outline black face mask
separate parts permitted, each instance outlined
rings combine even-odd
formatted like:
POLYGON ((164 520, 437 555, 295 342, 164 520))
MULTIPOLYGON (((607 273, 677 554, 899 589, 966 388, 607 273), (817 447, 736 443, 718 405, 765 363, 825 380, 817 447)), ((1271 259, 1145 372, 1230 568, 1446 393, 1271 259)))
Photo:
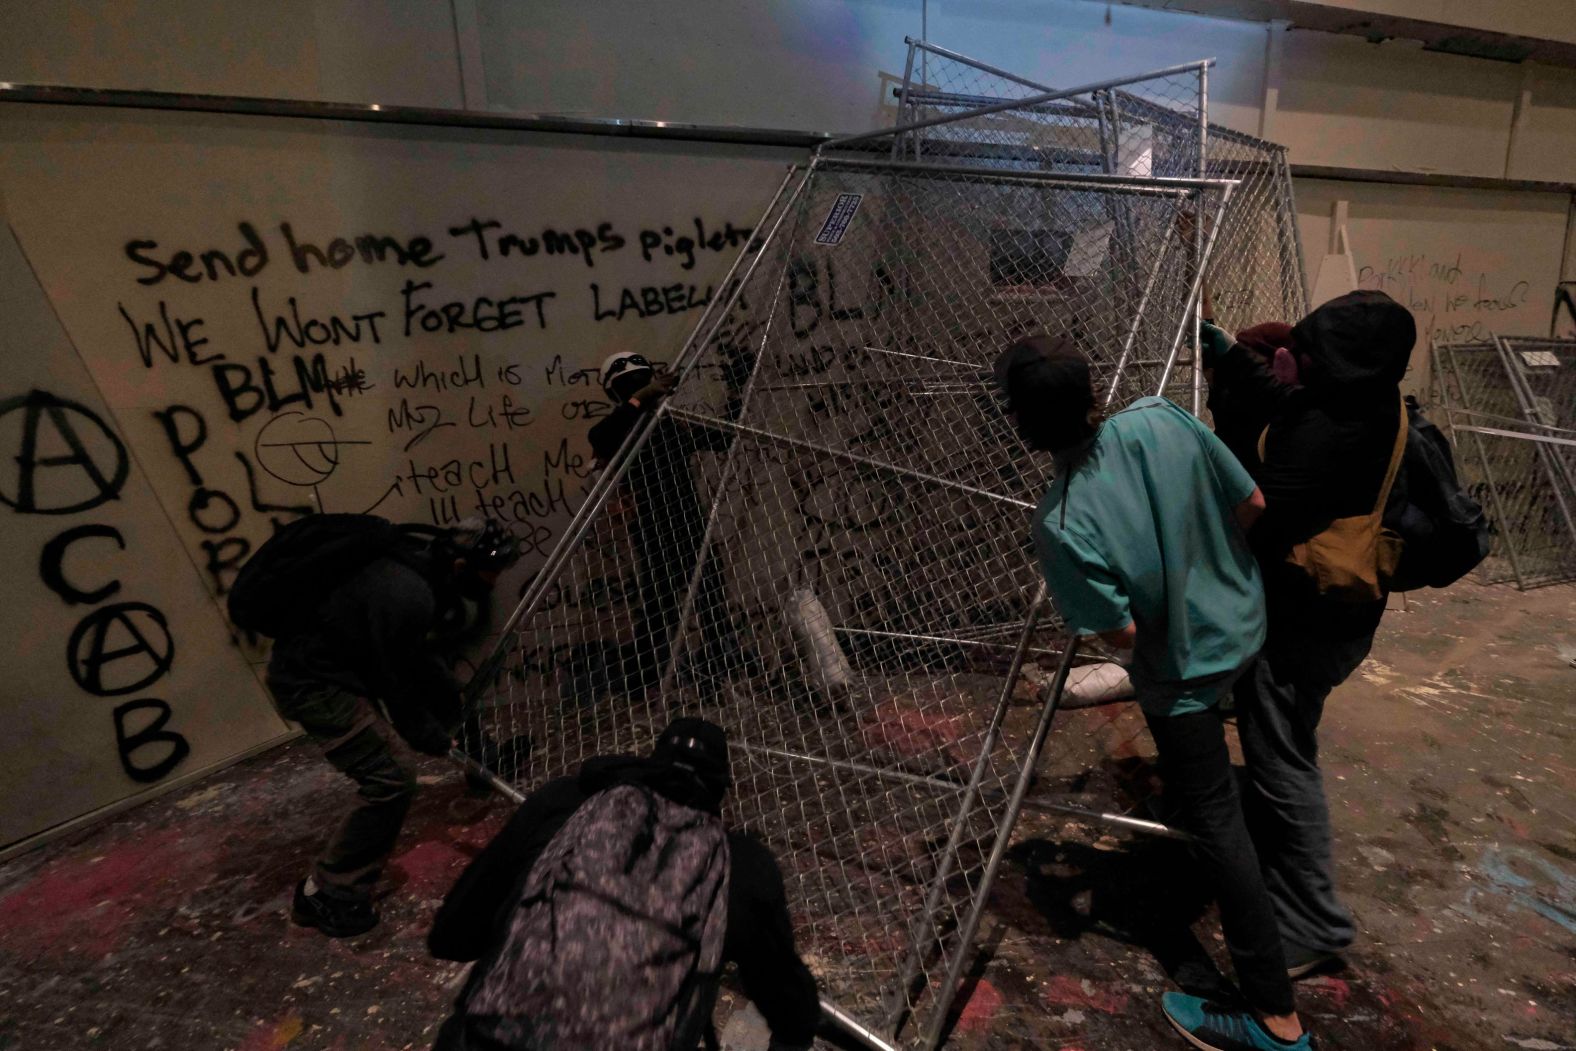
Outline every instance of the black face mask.
POLYGON ((1014 417, 1017 433, 1032 448, 1042 451, 1056 453, 1080 444, 1094 433, 1094 429, 1088 422, 1088 406, 1076 409, 1029 412, 1015 412, 1014 417))
POLYGON ((611 385, 614 393, 621 403, 626 403, 641 390, 651 383, 654 373, 648 369, 635 369, 615 379, 611 385))
POLYGON ((486 600, 491 596, 492 586, 480 578, 477 573, 467 567, 455 575, 455 585, 460 594, 465 598, 475 602, 481 602, 486 600))

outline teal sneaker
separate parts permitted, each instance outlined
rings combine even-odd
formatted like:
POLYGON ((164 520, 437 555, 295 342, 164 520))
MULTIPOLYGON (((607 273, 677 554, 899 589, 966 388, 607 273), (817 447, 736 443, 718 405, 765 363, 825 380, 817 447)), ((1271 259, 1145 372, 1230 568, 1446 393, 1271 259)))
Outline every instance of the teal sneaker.
POLYGON ((1162 995, 1162 1006, 1167 1019, 1194 1047, 1208 1051, 1309 1051, 1317 1046, 1306 1031, 1295 1041, 1283 1041, 1267 1031, 1250 1012, 1224 1007, 1198 997, 1176 992, 1168 992, 1162 995))

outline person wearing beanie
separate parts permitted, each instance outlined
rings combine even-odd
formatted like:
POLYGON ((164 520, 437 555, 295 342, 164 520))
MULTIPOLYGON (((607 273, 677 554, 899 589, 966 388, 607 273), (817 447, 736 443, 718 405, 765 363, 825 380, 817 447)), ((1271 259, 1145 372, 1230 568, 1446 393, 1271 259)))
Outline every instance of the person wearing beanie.
POLYGON ((1032 533, 1045 581, 1070 633, 1098 637, 1129 656, 1131 678, 1156 746, 1166 792, 1218 899, 1224 936, 1248 1007, 1219 1005, 1176 991, 1161 998, 1166 1017, 1195 1047, 1219 1051, 1265 1051, 1312 1046, 1297 1015, 1274 913, 1232 776, 1220 702, 1253 662, 1265 636, 1261 577, 1244 535, 1264 507, 1257 485, 1224 445, 1198 420, 1163 397, 1145 397, 1106 419, 1099 413, 1088 360, 1069 339, 1036 334, 1009 345, 996 362, 995 377, 1019 434, 1030 448, 1055 457, 1055 477, 1031 518, 1032 533))
POLYGON ((1266 359, 1252 329, 1232 337, 1206 324, 1201 342, 1213 398, 1257 407, 1246 449, 1235 450, 1265 494, 1266 511, 1248 538, 1264 572, 1268 619, 1267 645, 1253 672, 1236 684, 1235 697, 1249 786, 1246 807, 1274 902, 1291 970, 1297 978, 1341 966, 1340 953, 1355 939, 1355 922, 1336 892, 1329 810, 1318 762, 1317 730, 1327 697, 1365 660, 1387 603, 1384 595, 1355 601, 1320 594, 1307 572, 1287 560, 1294 547, 1321 533, 1336 519, 1373 512, 1404 422, 1399 385, 1417 337, 1412 313, 1383 292, 1361 289, 1331 300, 1271 339, 1296 366, 1293 376, 1266 359))
POLYGON ((602 756, 585 761, 578 773, 549 781, 528 797, 501 831, 464 871, 436 914, 427 944, 436 958, 478 962, 437 1038, 436 1051, 554 1047, 638 1047, 645 1051, 692 1051, 708 1023, 716 972, 724 962, 736 962, 741 986, 770 1026, 773 1051, 808 1051, 821 1016, 816 982, 795 948, 781 871, 769 848, 746 833, 721 828, 720 808, 731 784, 728 744, 722 727, 702 719, 684 716, 662 730, 649 756, 602 756), (663 954, 645 947, 660 924, 645 915, 653 888, 659 897, 677 896, 699 878, 669 879, 672 866, 681 865, 694 839, 663 838, 675 826, 695 838, 715 831, 723 868, 716 919, 721 921, 720 956, 709 969, 684 960, 679 968, 709 973, 691 1024, 670 1032, 659 1024, 670 1004, 655 1008, 647 987, 661 985, 663 954), (616 841, 617 871, 589 870, 597 862, 596 843, 616 841), (554 915, 551 942, 531 940, 532 922, 541 908, 554 915), (604 945, 639 947, 639 951, 602 953, 604 945), (550 864, 559 876, 548 880, 537 866, 550 864), (632 908, 624 899, 632 894, 643 901, 632 908))

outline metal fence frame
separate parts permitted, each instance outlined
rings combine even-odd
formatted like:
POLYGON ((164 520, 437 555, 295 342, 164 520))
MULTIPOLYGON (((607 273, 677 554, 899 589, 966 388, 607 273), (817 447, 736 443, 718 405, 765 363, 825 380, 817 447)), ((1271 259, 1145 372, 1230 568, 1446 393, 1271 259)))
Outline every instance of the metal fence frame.
POLYGON ((1519 591, 1576 579, 1576 397, 1576 341, 1491 335, 1489 340, 1435 343, 1432 356, 1435 392, 1462 469, 1463 483, 1479 497, 1494 527, 1494 546, 1477 575, 1486 583, 1514 582, 1519 591), (1550 356, 1549 364, 1529 365, 1527 354, 1550 356))
MULTIPOLYGON (((765 284, 771 306, 757 345, 763 353, 780 304, 790 269, 787 254, 774 255, 776 244, 792 245, 813 185, 826 173, 906 181, 978 181, 998 192, 1020 187, 1029 193, 1121 196, 1138 209, 1182 209, 1187 201, 1211 222, 1196 222, 1197 235, 1206 254, 1235 184, 1210 180, 1069 175, 949 167, 822 153, 785 178, 759 227, 763 235, 741 253, 674 362, 680 389, 628 435, 508 619, 499 644, 481 666, 475 682, 491 684, 558 579, 566 572, 614 493, 631 472, 657 427, 668 421, 731 433, 736 439, 721 470, 694 568, 689 575, 673 638, 674 646, 656 695, 661 699, 674 684, 681 646, 693 631, 720 501, 736 469, 734 455, 742 438, 788 446, 797 457, 827 456, 961 491, 971 487, 924 471, 753 426, 745 407, 734 421, 686 407, 680 394, 748 286, 765 284)), ((984 641, 958 633, 904 637, 903 645, 985 646, 1010 655, 967 779, 961 783, 898 769, 877 769, 827 755, 793 754, 744 733, 734 739, 745 763, 791 760, 935 791, 952 800, 946 846, 932 853, 938 862, 923 891, 927 902, 912 914, 903 971, 889 989, 882 1017, 856 1016, 828 1001, 827 1016, 855 1022, 867 1046, 887 1046, 877 1030, 895 1039, 909 1021, 904 1045, 931 1048, 940 1040, 994 878, 1002 860, 1079 646, 1074 639, 1059 639, 1060 662, 1029 741, 1015 750, 1005 771, 996 769, 1005 716, 1026 655, 1046 649, 1043 584, 1007 641, 984 641), (989 849, 967 872, 953 868, 964 836, 989 849), (921 975, 927 976, 922 989, 912 987, 921 975)), ((1163 333, 1166 367, 1177 358, 1188 324, 1187 312, 1171 302, 1177 322, 1163 333)), ((974 487, 975 496, 1005 502, 1015 516, 1032 507, 1033 500, 974 487)), ((762 353, 757 356, 743 389, 744 406, 756 395, 762 353)), ((638 734, 614 729, 605 738, 627 749, 642 743, 638 734)), ((1196 266, 1182 289, 1190 302, 1197 296, 1203 274, 1196 266)), ((518 798, 518 787, 492 770, 485 775, 518 798)), ((495 688, 490 699, 495 708, 518 706, 495 688)), ((1144 831, 1169 831, 1115 816, 1115 822, 1144 831)), ((474 770, 478 742, 467 740, 468 763, 474 770)), ((955 384, 939 383, 932 393, 948 395, 955 384)), ((963 386, 981 385, 976 370, 963 386)), ((1123 360, 1113 372, 1135 367, 1123 360)), ((1097 821, 1110 815, 1084 814, 1097 821)))
MULTIPOLYGON (((1107 174, 1116 171, 1124 119, 1135 118, 1168 131, 1183 147, 1172 155, 1195 157, 1191 168, 1170 173, 1238 181, 1230 221, 1223 225, 1210 259, 1206 284, 1212 287, 1216 319, 1231 330, 1268 320, 1295 321, 1308 311, 1308 287, 1285 147, 1208 121, 1208 60, 1061 91, 925 40, 905 37, 908 48, 903 81, 896 89, 899 128, 892 133, 891 151, 921 155, 920 135, 931 122, 920 116, 932 109, 947 109, 953 124, 994 114, 1043 112, 1052 102, 1089 96, 1088 111, 1100 125, 1098 163, 1107 174), (1197 78, 1196 108, 1183 99, 1169 100, 1145 86, 1190 69, 1197 78), (957 68, 978 74, 963 94, 932 82, 957 78, 957 68)), ((1049 167, 1060 163, 1089 164, 1091 158, 1054 150, 1032 149, 1016 153, 1018 163, 1049 167)), ((1201 363, 1188 360, 1190 376, 1184 389, 1167 391, 1197 414, 1202 412, 1203 382, 1201 363)), ((1202 253, 1204 246, 1195 240, 1194 252, 1202 253)))

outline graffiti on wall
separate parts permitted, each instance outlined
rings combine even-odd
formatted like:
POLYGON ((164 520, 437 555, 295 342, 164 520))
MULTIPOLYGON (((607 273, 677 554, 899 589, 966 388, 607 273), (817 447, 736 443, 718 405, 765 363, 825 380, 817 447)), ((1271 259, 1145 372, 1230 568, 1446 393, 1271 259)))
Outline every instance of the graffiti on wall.
POLYGON ((152 412, 182 491, 165 478, 160 496, 177 504, 211 591, 222 596, 255 546, 291 518, 317 510, 371 512, 443 526, 480 513, 517 528, 529 555, 544 556, 569 516, 591 470, 583 428, 609 411, 594 365, 572 352, 578 332, 703 310, 716 293, 713 285, 695 280, 620 280, 632 270, 676 270, 679 277, 730 259, 748 242, 750 227, 709 218, 628 228, 611 220, 569 225, 523 224, 474 214, 431 231, 321 236, 288 219, 269 226, 244 218, 214 244, 179 247, 154 234, 131 237, 122 246, 127 293, 112 304, 125 334, 119 354, 182 395, 152 412), (384 294, 354 293, 352 303, 333 296, 341 271, 375 274, 384 294), (224 307, 198 305, 196 290, 228 289, 224 307))
POLYGON ((0 458, 15 464, 15 471, 0 478, 0 501, 16 514, 96 519, 65 526, 40 547, 38 577, 57 599, 80 617, 64 641, 61 664, 63 679, 97 700, 124 698, 106 707, 104 717, 112 724, 120 767, 134 782, 151 783, 166 777, 190 754, 191 745, 175 726, 170 702, 147 693, 168 675, 176 659, 176 642, 168 619, 151 595, 127 595, 113 568, 116 557, 136 558, 113 519, 131 467, 126 446, 110 425, 88 406, 46 391, 36 389, 0 400, 0 458), (91 558, 75 557, 69 571, 66 564, 79 547, 91 551, 91 558))

